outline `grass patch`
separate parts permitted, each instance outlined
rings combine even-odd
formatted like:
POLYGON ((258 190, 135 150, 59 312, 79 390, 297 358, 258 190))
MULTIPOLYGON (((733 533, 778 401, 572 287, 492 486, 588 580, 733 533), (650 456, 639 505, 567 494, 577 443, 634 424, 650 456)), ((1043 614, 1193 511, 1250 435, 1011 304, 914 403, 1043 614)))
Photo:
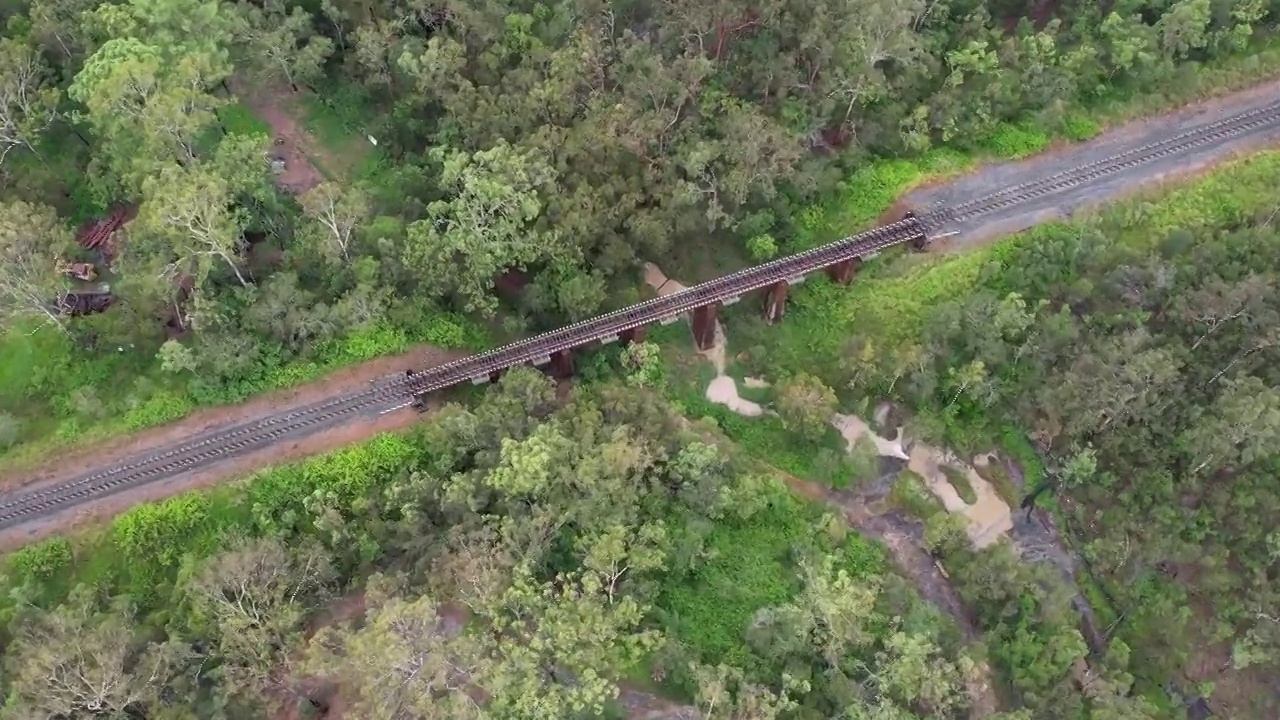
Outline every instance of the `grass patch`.
POLYGON ((796 565, 799 559, 834 553, 837 566, 856 578, 881 576, 890 568, 883 548, 852 532, 837 543, 829 534, 813 531, 822 516, 822 507, 793 497, 780 481, 772 486, 769 507, 746 521, 717 522, 706 543, 712 557, 685 580, 662 589, 657 610, 671 633, 696 651, 705 660, 750 668, 758 662, 744 641, 745 633, 756 611, 788 602, 801 587, 796 565))
POLYGON ((218 119, 227 134, 244 135, 262 135, 270 138, 272 132, 270 125, 256 115, 244 104, 237 102, 233 102, 222 107, 217 110, 218 119))
POLYGON ((334 83, 312 92, 298 93, 298 113, 308 131, 312 133, 325 151, 312 159, 327 176, 348 181, 377 181, 377 177, 386 170, 387 159, 382 151, 368 141, 368 137, 374 134, 369 122, 371 105, 366 95, 358 85, 345 83, 334 83))
POLYGON ((712 556, 688 581, 664 589, 658 604, 671 631, 705 657, 736 665, 751 662, 751 654, 743 641, 743 634, 755 612, 760 608, 786 603, 798 589, 791 548, 795 545, 807 545, 813 542, 810 513, 782 487, 777 486, 769 508, 745 522, 727 522, 716 525, 706 545, 712 556))
POLYGON ((895 480, 889 495, 889 500, 892 505, 922 520, 927 520, 945 509, 941 502, 937 498, 928 488, 924 478, 910 470, 903 470, 895 480))
POLYGON ((961 499, 967 504, 971 505, 977 502, 977 495, 966 472, 960 469, 950 465, 943 464, 939 466, 940 469, 947 481, 955 490, 961 499))

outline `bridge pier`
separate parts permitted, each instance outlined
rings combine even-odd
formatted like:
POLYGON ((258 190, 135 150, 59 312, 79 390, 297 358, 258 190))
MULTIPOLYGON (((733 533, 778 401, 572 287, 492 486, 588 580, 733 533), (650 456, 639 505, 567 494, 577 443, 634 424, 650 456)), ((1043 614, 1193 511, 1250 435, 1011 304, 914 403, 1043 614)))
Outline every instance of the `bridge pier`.
POLYGON ((471 383, 474 385, 490 384, 498 382, 505 370, 496 370, 484 375, 479 375, 471 378, 471 383))
POLYGON ((707 350, 714 346, 717 310, 717 303, 710 304, 694 308, 691 315, 691 323, 695 344, 698 350, 707 350))
POLYGON ((624 345, 628 344, 644 342, 646 337, 647 332, 647 327, 642 325, 622 332, 620 336, 621 341, 624 345))
POLYGON ((551 354, 551 358, 548 370, 553 377, 560 378, 572 377, 574 370, 574 364, 571 350, 566 349, 557 351, 551 354))
POLYGON ((839 284, 844 285, 850 284, 860 267, 863 259, 857 257, 846 260, 840 261, 826 268, 827 272, 831 279, 839 284))
POLYGON ((764 298, 764 319, 771 324, 781 321, 784 315, 789 285, 788 281, 783 280, 776 283, 767 289, 764 298))

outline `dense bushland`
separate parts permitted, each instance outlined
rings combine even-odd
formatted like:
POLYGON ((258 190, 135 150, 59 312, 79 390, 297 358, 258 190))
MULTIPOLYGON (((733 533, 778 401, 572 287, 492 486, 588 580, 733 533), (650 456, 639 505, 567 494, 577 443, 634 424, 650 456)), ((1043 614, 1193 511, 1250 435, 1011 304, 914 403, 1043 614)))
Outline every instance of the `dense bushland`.
POLYGON ((456 5, 411 3, 235 3, 201 0, 101 4, 88 0, 33 0, 8 5, 0 62, 0 140, 6 181, 0 195, 1 356, 7 376, 0 398, 0 445, 152 424, 204 405, 315 377, 322 369, 421 342, 477 348, 484 334, 455 314, 496 311, 495 277, 505 269, 523 269, 528 285, 506 311, 501 331, 517 333, 589 314, 632 298, 631 273, 638 258, 714 257, 711 266, 765 258, 846 232, 857 210, 823 219, 822 207, 845 205, 875 156, 917 156, 940 144, 1013 157, 1042 147, 1051 133, 1077 138, 1093 131, 1081 108, 1107 105, 1157 86, 1189 92, 1266 72, 1270 5, 1250 0, 1033 4, 964 1, 880 0, 840 5, 798 2, 699 5, 590 3, 456 5), (80 259, 68 227, 122 202, 139 205, 113 264, 100 275, 118 301, 104 315, 69 319, 50 312, 50 299, 88 286, 59 272, 58 259, 80 259), (283 193, 271 183, 267 127, 228 91, 308 125, 324 182, 283 193), (1211 60, 1227 70, 1200 72, 1211 60))
MULTIPOLYGON (((1162 195, 1122 202, 1078 223, 1045 226, 947 263, 915 258, 876 268, 846 292, 818 284, 800 289, 786 323, 764 331, 744 315, 734 317, 729 331, 745 351, 743 373, 771 368, 809 368, 850 399, 895 395, 921 413, 918 423, 964 449, 979 451, 999 443, 1027 457, 1026 436, 1039 455, 1028 492, 1056 509, 1073 535, 1089 575, 1080 581, 1111 628, 1114 650, 1131 659, 1141 694, 1160 701, 1169 682, 1216 693, 1217 701, 1247 717, 1269 717, 1276 709, 1275 693, 1259 690, 1277 663, 1275 574, 1280 570, 1274 550, 1276 419, 1280 417, 1274 349, 1279 231, 1273 190, 1279 167, 1275 153, 1266 153, 1162 195)), ((997 657, 1007 642, 1058 647, 1057 668, 1022 684, 1022 695, 1045 717, 1073 717, 1070 658, 1084 659, 1087 650, 1078 634, 1069 647, 1051 638, 1071 636, 1078 621, 1061 597, 1031 613, 1016 604, 990 614, 1020 596, 1014 591, 1002 600, 974 598, 997 657), (1050 623, 1040 630, 1016 629, 1024 616, 1050 623)), ((731 420, 724 425, 730 435, 766 452, 786 438, 764 425, 749 427, 731 420)), ((991 587, 1045 587, 1046 580, 1018 579, 1029 571, 1004 562, 991 587)), ((965 542, 936 527, 936 551, 966 566, 965 542)), ((1026 672, 1026 654, 1010 656, 1007 672, 1026 672)), ((810 466, 804 475, 828 480, 810 466)))
POLYGON ((657 683, 716 717, 959 718, 970 702, 967 685, 983 671, 983 654, 887 569, 883 555, 831 516, 801 502, 703 427, 687 424, 653 393, 610 384, 578 392, 567 405, 558 405, 552 384, 531 370, 514 371, 471 409, 453 406, 413 437, 389 437, 292 467, 273 470, 240 485, 137 508, 97 535, 44 542, 8 557, 5 577, 6 711, 16 717, 93 717, 103 708, 132 717, 209 718, 258 716, 282 704, 321 707, 332 700, 331 679, 354 717, 594 718, 608 716, 618 682, 657 683), (466 684, 486 690, 488 702, 472 699, 466 684))

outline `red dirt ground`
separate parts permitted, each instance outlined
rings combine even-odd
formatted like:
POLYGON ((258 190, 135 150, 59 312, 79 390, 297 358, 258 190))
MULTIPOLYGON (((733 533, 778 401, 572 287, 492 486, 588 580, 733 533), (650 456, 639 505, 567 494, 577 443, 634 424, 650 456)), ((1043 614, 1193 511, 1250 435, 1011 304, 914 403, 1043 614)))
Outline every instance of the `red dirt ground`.
POLYGON ((285 167, 283 172, 275 176, 276 183, 284 190, 295 195, 304 193, 325 181, 325 176, 313 163, 309 156, 322 152, 312 136, 294 116, 285 110, 275 98, 293 92, 287 88, 273 92, 254 89, 232 78, 228 84, 233 94, 259 118, 268 124, 272 131, 272 145, 269 151, 272 158, 284 160, 285 167))

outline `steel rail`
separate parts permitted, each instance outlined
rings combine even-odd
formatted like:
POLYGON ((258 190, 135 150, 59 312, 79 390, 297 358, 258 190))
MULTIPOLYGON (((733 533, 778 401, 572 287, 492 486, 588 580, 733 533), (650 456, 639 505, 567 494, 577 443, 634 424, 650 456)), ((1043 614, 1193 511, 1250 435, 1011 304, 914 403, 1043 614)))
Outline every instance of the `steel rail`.
POLYGON ((466 381, 487 378, 493 373, 522 363, 540 363, 553 354, 614 336, 654 322, 672 319, 701 306, 726 301, 783 281, 793 281, 830 265, 908 242, 925 240, 928 233, 943 226, 1007 208, 1194 148, 1269 126, 1280 126, 1280 102, 1194 128, 1155 142, 955 205, 927 210, 917 218, 910 218, 794 255, 724 276, 686 289, 486 352, 419 372, 380 379, 364 390, 307 405, 279 415, 240 423, 200 434, 162 453, 127 459, 121 464, 57 485, 0 495, 0 529, 137 485, 265 448, 292 434, 314 431, 356 413, 382 407, 466 381))
POLYGON ((572 348, 642 326, 676 317, 695 308, 733 298, 784 281, 797 279, 841 261, 872 254, 886 248, 925 238, 927 230, 916 218, 907 218, 833 243, 724 276, 657 298, 473 356, 432 368, 412 376, 410 387, 414 393, 430 392, 471 379, 481 379, 493 372, 524 363, 541 361, 550 353, 572 348))
POLYGON ((962 203, 920 213, 920 220, 932 229, 948 223, 970 219, 1081 185, 1096 179, 1218 141, 1271 126, 1280 127, 1280 101, 1207 124, 1113 155, 1061 171, 1035 181, 1013 186, 962 203))

